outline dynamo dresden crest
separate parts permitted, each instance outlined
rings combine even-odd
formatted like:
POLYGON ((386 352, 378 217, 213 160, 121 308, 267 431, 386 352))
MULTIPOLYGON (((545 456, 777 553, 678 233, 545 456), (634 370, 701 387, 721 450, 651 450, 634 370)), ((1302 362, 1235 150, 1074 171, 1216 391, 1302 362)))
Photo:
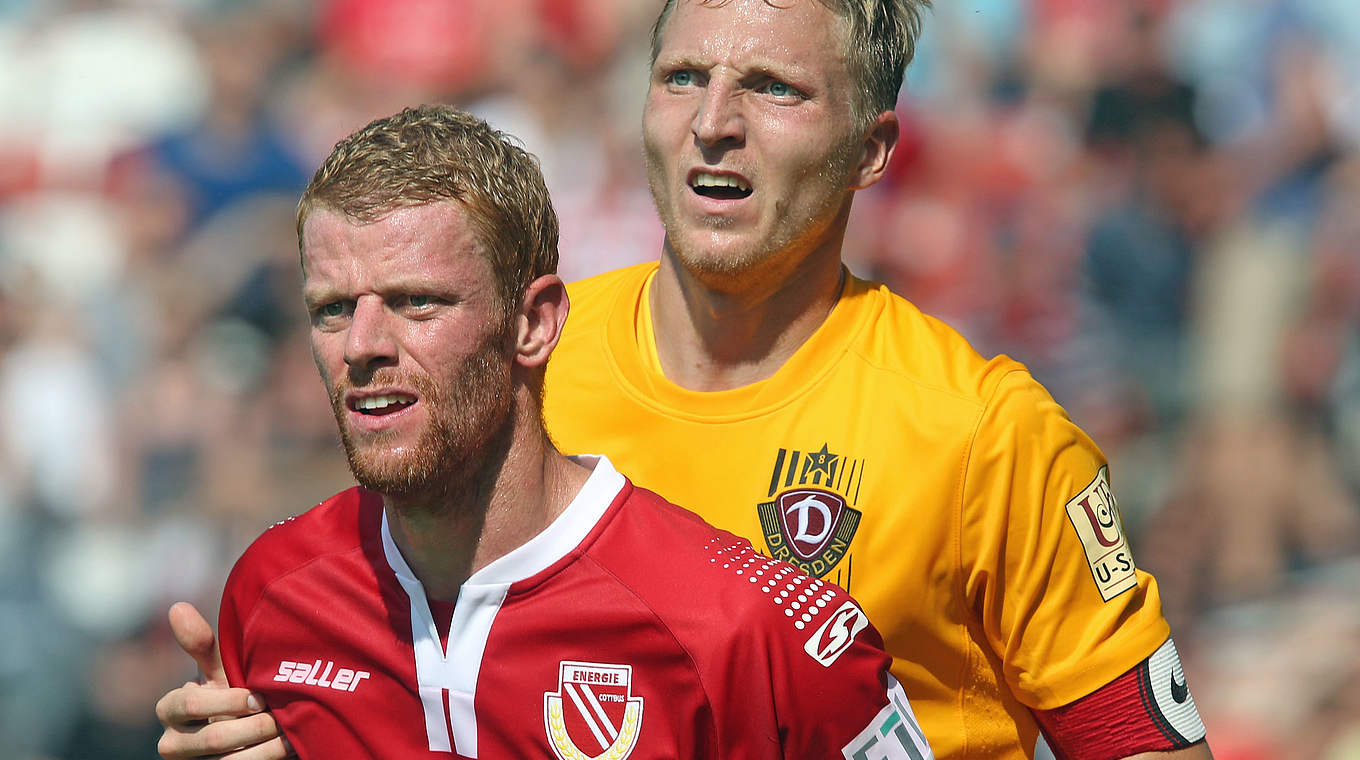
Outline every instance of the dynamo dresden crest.
POLYGON ((643 699, 631 695, 631 666, 570 661, 561 661, 558 691, 544 694, 544 717, 548 740, 559 760, 623 760, 629 756, 636 744, 642 719, 643 699))
POLYGON ((860 513, 852 508, 837 494, 819 489, 796 489, 779 494, 775 501, 760 504, 758 508, 767 544, 773 558, 793 564, 814 577, 820 577, 837 564, 848 549, 858 525, 860 513))
MULTIPOLYGON (((824 444, 819 451, 804 452, 780 449, 777 454, 768 494, 772 500, 758 504, 757 509, 770 557, 792 564, 813 577, 823 577, 840 562, 850 548, 861 518, 860 511, 851 506, 844 494, 857 494, 863 474, 863 460, 853 460, 834 453, 824 444)), ((848 568, 846 577, 832 579, 844 588, 849 586, 848 568)))

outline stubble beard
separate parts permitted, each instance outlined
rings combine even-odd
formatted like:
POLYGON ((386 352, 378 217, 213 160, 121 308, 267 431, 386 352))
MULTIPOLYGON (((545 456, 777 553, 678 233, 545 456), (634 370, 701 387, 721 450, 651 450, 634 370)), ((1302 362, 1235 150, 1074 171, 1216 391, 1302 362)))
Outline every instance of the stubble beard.
POLYGON ((458 503, 484 489, 487 465, 504 456, 508 429, 513 423, 511 411, 513 393, 509 367, 501 347, 501 336, 497 334, 483 344, 446 388, 424 376, 396 377, 379 373, 371 377, 372 384, 392 383, 412 388, 425 408, 427 423, 417 443, 404 452, 392 452, 389 447, 394 434, 383 432, 366 436, 368 440, 360 444, 345 423, 348 413, 343 397, 350 387, 348 378, 332 387, 331 400, 351 472, 360 486, 400 502, 425 503, 434 506, 458 503))
MULTIPOLYGON (((644 151, 649 184, 654 203, 666 234, 666 241, 684 269, 704 281, 715 290, 742 289, 742 281, 749 277, 762 278, 769 262, 783 258, 796 251, 811 249, 825 238, 841 206, 842 196, 838 193, 828 192, 825 202, 797 217, 786 207, 776 209, 779 219, 766 235, 756 235, 740 250, 718 251, 705 237, 731 230, 736 224, 727 217, 716 217, 697 224, 693 220, 680 218, 677 199, 669 195, 664 163, 649 149, 644 151)), ((843 141, 825 163, 803 181, 823 184, 829 188, 844 187, 858 143, 843 141)), ((690 191, 682 187, 678 192, 690 191)))

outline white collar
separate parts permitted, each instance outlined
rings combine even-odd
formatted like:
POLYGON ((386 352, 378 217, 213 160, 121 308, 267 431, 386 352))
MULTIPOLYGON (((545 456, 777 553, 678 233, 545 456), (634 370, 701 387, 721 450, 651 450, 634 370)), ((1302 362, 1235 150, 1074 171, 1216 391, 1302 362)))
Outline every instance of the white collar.
MULTIPOLYGON (((524 543, 475 572, 465 581, 464 586, 509 584, 531 577, 547 568, 575 549, 594 528, 622 489, 625 481, 605 455, 582 455, 569 457, 572 461, 592 469, 591 474, 564 511, 539 533, 524 543)), ((417 580, 392 538, 385 509, 381 527, 384 550, 388 563, 401 580, 417 580)))

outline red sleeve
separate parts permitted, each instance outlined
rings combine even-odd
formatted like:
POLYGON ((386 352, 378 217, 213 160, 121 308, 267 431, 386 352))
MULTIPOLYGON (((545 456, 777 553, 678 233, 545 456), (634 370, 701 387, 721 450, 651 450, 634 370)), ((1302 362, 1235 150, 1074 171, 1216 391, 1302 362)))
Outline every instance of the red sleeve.
POLYGON ((244 664, 244 622, 248 615, 248 611, 239 608, 239 599, 241 595, 241 577, 245 558, 241 559, 228 577, 219 611, 219 645, 223 666, 230 685, 236 687, 246 687, 244 664))
POLYGON ((245 636, 245 628, 262 597, 267 585, 284 571, 298 563, 296 556, 302 550, 290 537, 294 535, 285 526, 291 526, 293 518, 273 525, 253 541, 238 559, 227 578, 219 611, 219 646, 225 672, 232 687, 248 687, 246 680, 247 651, 245 636))
MULTIPOLYGON (((769 726, 783 759, 821 758, 930 760, 933 756, 902 688, 889 673, 891 658, 883 651, 881 638, 855 601, 837 586, 796 573, 768 582, 767 602, 756 607, 763 636, 746 635, 747 646, 761 646, 770 678, 763 684, 733 684, 722 692, 729 702, 713 704, 721 741, 733 756, 747 756, 753 727, 769 726)), ((747 654, 728 670, 738 679, 763 671, 746 659, 747 654)))
MULTIPOLYGON (((303 514, 273 524, 250 544, 236 562, 227 579, 219 611, 219 645, 225 671, 231 686, 246 687, 246 651, 245 629, 262 598, 266 588, 272 581, 295 568, 300 567, 318 555, 358 544, 361 491, 355 487, 334 496, 303 514)), ((364 520, 376 520, 381 513, 375 507, 364 520)))
POLYGON ((858 760, 865 758, 895 758, 929 760, 933 756, 904 691, 889 672, 892 660, 883 650, 880 636, 854 600, 833 585, 813 599, 828 602, 817 615, 794 614, 791 619, 805 626, 788 628, 778 642, 783 651, 779 661, 787 667, 787 675, 776 681, 777 710, 787 731, 784 744, 784 758, 843 757, 858 760))

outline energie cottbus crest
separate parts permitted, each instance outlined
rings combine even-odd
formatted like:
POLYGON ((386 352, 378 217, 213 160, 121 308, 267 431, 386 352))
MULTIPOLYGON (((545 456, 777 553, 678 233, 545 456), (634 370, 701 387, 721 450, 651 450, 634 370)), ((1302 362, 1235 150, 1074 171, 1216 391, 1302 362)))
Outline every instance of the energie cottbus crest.
POLYGON ((636 744, 642 720, 643 698, 631 695, 631 666, 570 661, 561 661, 560 666, 558 691, 544 694, 544 718, 548 740, 559 760, 623 760, 630 755, 636 744))
MULTIPOLYGON (((813 577, 821 578, 838 565, 848 551, 860 521, 861 512, 852 507, 863 472, 863 460, 852 460, 829 451, 824 443, 819 452, 804 452, 779 449, 767 494, 773 500, 758 504, 757 508, 766 545, 772 558, 790 563, 813 577)), ((850 579, 848 566, 843 577, 839 571, 832 581, 848 589, 850 579)))

